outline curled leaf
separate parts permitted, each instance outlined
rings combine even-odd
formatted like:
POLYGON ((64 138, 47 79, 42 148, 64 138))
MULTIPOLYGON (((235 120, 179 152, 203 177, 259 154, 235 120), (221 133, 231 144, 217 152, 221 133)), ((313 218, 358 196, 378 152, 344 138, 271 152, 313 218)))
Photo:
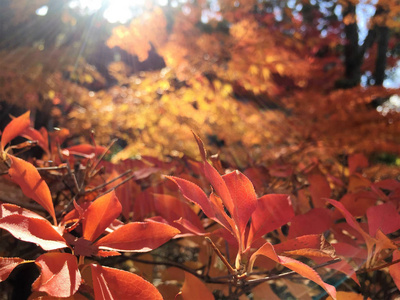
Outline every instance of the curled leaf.
POLYGON ((69 297, 76 293, 81 283, 81 276, 79 271, 76 257, 74 255, 66 253, 58 253, 55 252, 51 253, 46 253, 40 256, 36 259, 36 263, 41 267, 41 273, 32 286, 33 290, 45 292, 51 296, 56 297, 69 297))

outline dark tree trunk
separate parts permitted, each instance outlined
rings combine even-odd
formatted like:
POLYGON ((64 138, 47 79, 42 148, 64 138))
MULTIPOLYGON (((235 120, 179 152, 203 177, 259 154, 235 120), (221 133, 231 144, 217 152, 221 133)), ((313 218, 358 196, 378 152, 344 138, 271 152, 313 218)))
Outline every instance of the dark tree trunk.
POLYGON ((385 73, 387 61, 387 56, 389 37, 389 28, 385 26, 381 26, 377 27, 377 33, 378 39, 377 41, 378 45, 378 49, 375 67, 374 78, 375 82, 374 85, 378 86, 382 86, 385 78, 385 73))

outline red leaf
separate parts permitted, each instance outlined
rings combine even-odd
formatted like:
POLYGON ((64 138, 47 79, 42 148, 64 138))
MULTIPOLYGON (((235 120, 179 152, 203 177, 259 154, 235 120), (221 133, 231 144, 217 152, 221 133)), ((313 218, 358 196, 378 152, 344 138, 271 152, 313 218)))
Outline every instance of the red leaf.
POLYGON ((375 244, 375 240, 370 236, 362 229, 360 225, 355 219, 341 203, 335 200, 328 199, 327 201, 332 205, 336 207, 343 215, 345 218, 347 223, 360 234, 364 239, 366 243, 368 251, 368 257, 371 257, 373 249, 373 245, 375 244))
MULTIPOLYGON (((390 266, 389 267, 389 272, 392 278, 398 289, 400 289, 400 263, 397 263, 390 266)), ((393 253, 393 257, 392 262, 396 261, 400 259, 400 252, 399 250, 395 250, 393 253)))
POLYGON ((251 269, 257 256, 261 255, 265 256, 286 267, 292 270, 306 278, 310 279, 319 285, 330 295, 336 300, 336 291, 335 287, 324 282, 323 282, 321 278, 315 270, 303 263, 294 259, 288 257, 282 256, 277 255, 275 251, 273 246, 267 241, 262 247, 255 252, 253 254, 250 258, 249 264, 251 269))
MULTIPOLYGON (((360 217, 365 215, 366 211, 369 207, 374 206, 377 200, 377 196, 373 193, 369 192, 360 191, 356 193, 349 193, 344 195, 340 200, 340 201, 353 216, 360 217)), ((342 217, 341 211, 336 210, 333 215, 333 219, 338 219, 342 217)))
POLYGON ((30 112, 28 111, 22 115, 12 120, 5 128, 2 134, 1 139, 1 151, 4 151, 4 147, 12 140, 16 137, 20 135, 25 129, 29 127, 30 123, 30 112))
POLYGON ((329 198, 331 194, 331 189, 328 182, 325 177, 321 174, 309 174, 308 176, 308 180, 310 185, 309 188, 314 207, 318 208, 319 207, 325 207, 325 205, 326 201, 322 198, 329 198))
POLYGON ((66 253, 55 253, 48 253, 41 255, 36 259, 36 263, 41 267, 41 274, 32 285, 33 290, 45 292, 51 296, 56 297, 69 297, 76 293, 81 283, 81 276, 78 267, 76 256, 66 253))
POLYGON ((222 177, 230 193, 233 205, 233 212, 232 216, 237 226, 242 237, 243 242, 244 244, 244 237, 245 229, 250 218, 250 217, 255 210, 257 206, 257 196, 253 186, 249 179, 244 175, 238 171, 234 171, 228 174, 227 174, 222 177))
POLYGON ((22 259, 17 257, 0 257, 0 282, 6 280, 15 267, 16 267, 21 263, 25 262, 26 261, 22 259))
POLYGON ((27 217, 27 216, 16 214, 11 215, 7 216, 0 219, 0 228, 7 230, 11 234, 16 238, 20 240, 37 244, 46 251, 68 247, 64 239, 50 223, 46 219, 42 218, 27 217))
POLYGON ((193 183, 184 179, 179 178, 171 176, 167 176, 165 177, 176 183, 184 197, 191 202, 197 204, 203 211, 205 215, 211 219, 215 219, 215 214, 213 210, 212 206, 208 198, 204 192, 200 187, 193 183))
POLYGON ((179 230, 166 224, 154 222, 133 222, 125 225, 121 227, 97 241, 95 245, 102 249, 131 252, 145 252, 153 250, 166 242, 179 233, 179 230))
MULTIPOLYGON (((175 197, 165 194, 155 194, 155 209, 156 213, 164 218, 172 225, 174 225, 173 222, 182 218, 190 223, 194 228, 196 232, 204 232, 202 224, 199 218, 195 212, 191 208, 186 201, 184 202, 175 197)), ((180 232, 185 233, 184 227, 180 226, 180 232)))
POLYGON ((95 299, 112 300, 128 299, 133 300, 163 300, 162 296, 154 286, 139 276, 125 271, 107 267, 103 267, 99 265, 91 264, 94 293, 95 293, 95 299))
POLYGON ((83 237, 87 240, 93 241, 102 234, 105 230, 112 222, 115 219, 120 215, 122 208, 116 196, 114 191, 112 191, 100 197, 93 202, 91 204, 84 213, 82 222, 83 230, 83 237))
POLYGON ((369 163, 368 164, 368 159, 362 154, 361 153, 357 153, 350 156, 349 156, 348 160, 349 172, 351 176, 354 173, 359 172, 364 168, 368 167, 369 163))
POLYGON ((332 216, 331 218, 332 213, 329 209, 323 208, 315 208, 310 211, 302 215, 298 215, 294 217, 291 221, 291 225, 289 228, 288 238, 291 239, 299 236, 311 234, 319 234, 329 229, 332 224, 332 216))
POLYGON ((231 215, 234 215, 234 205, 229 191, 224 180, 217 170, 208 163, 206 159, 206 154, 203 142, 197 135, 193 133, 198 145, 203 161, 204 174, 211 184, 219 197, 221 198, 226 208, 227 208, 231 215))
POLYGON ((190 273, 184 271, 185 275, 185 279, 181 292, 178 294, 181 299, 186 300, 211 300, 215 299, 212 293, 200 279, 190 273))
POLYGON ((253 213, 251 217, 251 224, 248 241, 247 242, 247 247, 250 247, 252 242, 263 236, 263 235, 272 231, 284 225, 290 221, 294 216, 294 212, 291 201, 288 195, 278 194, 270 194, 263 196, 257 200, 257 208, 253 213))
POLYGON ((396 208, 392 203, 389 202, 384 204, 376 206, 373 206, 367 209, 367 215, 369 230, 369 234, 374 237, 378 229, 382 230, 383 234, 388 234, 398 230, 400 227, 400 216, 396 208))
POLYGON ((42 178, 39 173, 33 165, 28 162, 14 156, 9 155, 11 162, 11 166, 9 170, 9 174, 12 180, 20 186, 24 194, 38 203, 42 206, 49 212, 53 219, 56 225, 56 220, 52 198, 50 191, 46 182, 42 178))

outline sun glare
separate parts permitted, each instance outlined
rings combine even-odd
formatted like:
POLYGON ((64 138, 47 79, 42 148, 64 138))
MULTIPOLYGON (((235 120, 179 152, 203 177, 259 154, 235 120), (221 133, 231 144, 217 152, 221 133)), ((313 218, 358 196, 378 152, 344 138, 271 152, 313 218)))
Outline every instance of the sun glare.
MULTIPOLYGON (((69 4, 71 8, 78 8, 84 12, 88 13, 92 13, 97 11, 102 8, 103 4, 105 7, 103 16, 108 22, 113 23, 126 23, 134 17, 141 14, 143 10, 143 8, 146 4, 146 0, 72 0, 69 4)), ((165 1, 157 1, 159 5, 163 5, 165 1)))

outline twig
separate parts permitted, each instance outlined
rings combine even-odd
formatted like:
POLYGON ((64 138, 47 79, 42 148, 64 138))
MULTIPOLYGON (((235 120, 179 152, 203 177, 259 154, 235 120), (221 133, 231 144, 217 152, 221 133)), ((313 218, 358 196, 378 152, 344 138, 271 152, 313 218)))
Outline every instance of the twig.
POLYGON ((135 174, 132 174, 132 175, 128 177, 114 187, 111 188, 104 192, 102 195, 106 194, 112 190, 116 189, 128 181, 135 177, 135 174))
POLYGON ((216 246, 209 237, 205 237, 208 243, 209 242, 213 249, 221 260, 225 265, 228 269, 229 272, 233 275, 237 274, 237 271, 234 269, 232 267, 229 263, 216 246))
POLYGON ((85 191, 85 195, 87 193, 90 193, 105 187, 106 186, 112 183, 128 174, 132 172, 132 170, 128 170, 126 171, 115 178, 109 181, 97 186, 96 187, 85 191))
POLYGON ((95 169, 96 169, 99 164, 104 157, 113 145, 118 139, 113 139, 107 147, 106 149, 99 158, 92 169, 89 175, 89 177, 92 177, 95 169))
POLYGON ((397 259, 397 260, 384 264, 383 265, 372 268, 358 270, 356 273, 359 274, 368 273, 366 272, 371 272, 385 268, 398 263, 400 262, 400 259, 397 259))

